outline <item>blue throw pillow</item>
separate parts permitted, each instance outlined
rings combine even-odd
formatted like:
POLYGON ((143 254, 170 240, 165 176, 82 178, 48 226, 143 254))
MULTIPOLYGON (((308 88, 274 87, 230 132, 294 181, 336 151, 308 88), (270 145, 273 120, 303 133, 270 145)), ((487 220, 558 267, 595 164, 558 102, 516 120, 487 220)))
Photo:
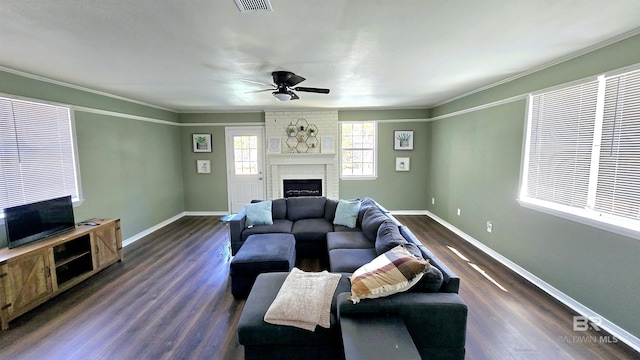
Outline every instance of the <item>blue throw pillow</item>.
POLYGON ((270 200, 245 205, 246 213, 246 219, 245 223, 246 227, 250 227, 256 225, 269 225, 273 224, 272 215, 272 201, 270 200))
POLYGON ((339 200, 336 210, 334 219, 333 224, 346 226, 350 228, 355 228, 358 212, 360 208, 361 202, 360 200, 339 200))

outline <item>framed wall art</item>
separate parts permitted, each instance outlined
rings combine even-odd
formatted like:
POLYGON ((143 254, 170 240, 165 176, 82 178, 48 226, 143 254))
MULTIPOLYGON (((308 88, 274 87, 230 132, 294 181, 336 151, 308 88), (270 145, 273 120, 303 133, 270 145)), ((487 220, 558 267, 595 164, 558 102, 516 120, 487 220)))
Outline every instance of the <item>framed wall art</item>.
POLYGON ((197 173, 211 173, 211 164, 210 160, 197 160, 197 173))
POLYGON ((193 152, 212 152, 211 138, 211 134, 193 134, 193 152))
POLYGON ((410 171, 410 158, 408 157, 396 157, 395 166, 395 171, 410 171))
POLYGON ((274 138, 269 138, 268 147, 268 152, 271 153, 281 153, 281 138, 277 137, 272 137, 274 138))
POLYGON ((334 138, 331 136, 326 136, 321 138, 321 152, 324 153, 335 153, 334 144, 334 138))
POLYGON ((394 150, 413 150, 414 138, 414 131, 410 130, 395 130, 394 133, 394 150))

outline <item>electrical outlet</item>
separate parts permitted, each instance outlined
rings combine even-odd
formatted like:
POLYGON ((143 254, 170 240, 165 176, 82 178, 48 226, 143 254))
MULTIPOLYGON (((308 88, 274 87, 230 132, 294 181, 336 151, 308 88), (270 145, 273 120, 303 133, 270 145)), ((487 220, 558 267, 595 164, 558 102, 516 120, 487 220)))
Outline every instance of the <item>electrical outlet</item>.
POLYGON ((487 221, 486 226, 486 230, 488 233, 492 233, 492 223, 491 221, 487 221))
POLYGON ((461 211, 458 207, 457 211, 457 215, 460 216, 461 215, 461 211))

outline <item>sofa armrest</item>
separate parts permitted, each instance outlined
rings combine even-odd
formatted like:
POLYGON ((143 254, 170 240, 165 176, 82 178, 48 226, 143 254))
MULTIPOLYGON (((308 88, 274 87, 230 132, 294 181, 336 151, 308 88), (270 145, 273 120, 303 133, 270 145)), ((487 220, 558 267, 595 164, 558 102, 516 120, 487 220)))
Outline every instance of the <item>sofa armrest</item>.
POLYGON ((347 299, 351 293, 342 293, 337 296, 338 317, 360 314, 374 314, 379 315, 388 314, 399 315, 403 320, 414 342, 418 348, 430 347, 449 348, 464 348, 466 337, 466 329, 468 308, 466 304, 458 294, 452 293, 429 293, 403 292, 386 297, 374 299, 363 299, 356 305, 347 299))
MULTIPOLYGON (((232 250, 234 250, 234 244, 242 243, 242 232, 245 228, 246 214, 246 210, 242 209, 237 215, 232 218, 229 222, 230 238, 232 246, 232 250)), ((237 251, 236 248, 235 251, 232 251, 234 255, 237 251)))

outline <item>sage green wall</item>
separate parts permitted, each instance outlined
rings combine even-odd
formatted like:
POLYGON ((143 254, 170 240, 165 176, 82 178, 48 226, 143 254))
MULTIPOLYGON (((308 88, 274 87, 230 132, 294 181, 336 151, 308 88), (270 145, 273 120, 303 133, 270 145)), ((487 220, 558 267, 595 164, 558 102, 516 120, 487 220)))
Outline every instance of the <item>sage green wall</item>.
POLYGON ((425 192, 429 178, 429 127, 426 121, 403 121, 403 119, 418 120, 429 118, 429 111, 425 109, 397 109, 395 110, 383 110, 339 111, 339 121, 355 121, 384 120, 378 123, 377 133, 378 137, 378 177, 374 180, 339 180, 339 187, 340 198, 355 198, 370 197, 375 199, 389 210, 425 210, 429 195, 425 192), (394 130, 414 130, 414 151, 393 151, 394 130), (410 172, 395 172, 395 157, 410 157, 410 172))
MULTIPOLYGON (((397 109, 388 110, 339 111, 339 121, 384 120, 378 124, 378 176, 377 180, 349 181, 340 181, 340 198, 348 198, 369 196, 379 201, 390 210, 422 210, 426 209, 427 195, 424 191, 428 178, 428 127, 426 121, 402 121, 403 119, 418 120, 428 118, 429 111, 425 109, 397 109), (413 151, 393 151, 393 130, 414 130, 415 141, 413 151), (395 172, 395 156, 411 158, 411 172, 395 172)), ((182 149, 182 157, 185 194, 185 211, 205 211, 224 212, 228 211, 228 202, 226 176, 225 126, 241 126, 247 124, 264 124, 264 113, 185 113, 180 115, 180 121, 183 125, 194 124, 181 127, 182 149), (192 133, 212 133, 213 153, 192 153, 192 133), (195 168, 197 159, 212 161, 212 174, 197 174, 195 168)))
POLYGON ((228 212, 228 206, 225 147, 225 128, 221 126, 208 126, 204 127, 182 127, 180 131, 182 154, 182 171, 184 181, 185 209, 189 211, 217 211, 228 212), (212 153, 193 153, 192 137, 193 133, 205 133, 212 134, 212 153), (211 174, 198 174, 196 170, 196 160, 211 160, 211 174))
POLYGON ((84 203, 75 209, 76 219, 83 220, 92 217, 121 217, 123 238, 134 235, 160 223, 184 211, 180 128, 174 125, 166 125, 82 112, 75 112, 76 130, 84 203))
MULTIPOLYGON (((640 241, 522 207, 517 203, 526 103, 523 99, 486 109, 429 122, 430 166, 427 193, 436 199, 436 204, 426 206, 429 210, 584 305, 613 322, 635 336, 640 338, 640 313, 637 309, 640 302, 640 288, 636 284, 640 274, 638 259, 640 252, 640 241), (493 231, 490 235, 485 229, 487 220, 493 221, 493 231), (461 208, 461 216, 456 215, 457 208, 461 208)), ((506 84, 433 109, 435 116, 507 98, 640 62, 640 35, 506 84)), ((573 319, 567 318, 568 325, 573 319)))
POLYGON ((228 204, 226 166, 225 126, 240 126, 247 123, 259 123, 264 124, 264 113, 185 113, 180 115, 180 120, 184 125, 191 124, 198 126, 183 126, 180 131, 182 171, 184 182, 184 201, 186 211, 201 212, 228 212, 228 204), (193 133, 212 133, 212 153, 193 153, 192 138, 193 133), (196 160, 211 160, 212 174, 197 174, 196 169, 196 160))
MULTIPOLYGON (((180 130, 178 126, 139 121, 116 115, 110 116, 74 110, 79 162, 84 200, 82 205, 74 208, 76 220, 80 221, 92 217, 121 217, 123 238, 128 238, 184 211, 184 201, 182 175, 180 130)), ((176 113, 32 79, 0 71, 0 93, 29 98, 110 111, 118 113, 147 117, 176 123, 179 118, 176 113)), ((5 228, 0 225, 0 247, 6 246, 5 228)))

